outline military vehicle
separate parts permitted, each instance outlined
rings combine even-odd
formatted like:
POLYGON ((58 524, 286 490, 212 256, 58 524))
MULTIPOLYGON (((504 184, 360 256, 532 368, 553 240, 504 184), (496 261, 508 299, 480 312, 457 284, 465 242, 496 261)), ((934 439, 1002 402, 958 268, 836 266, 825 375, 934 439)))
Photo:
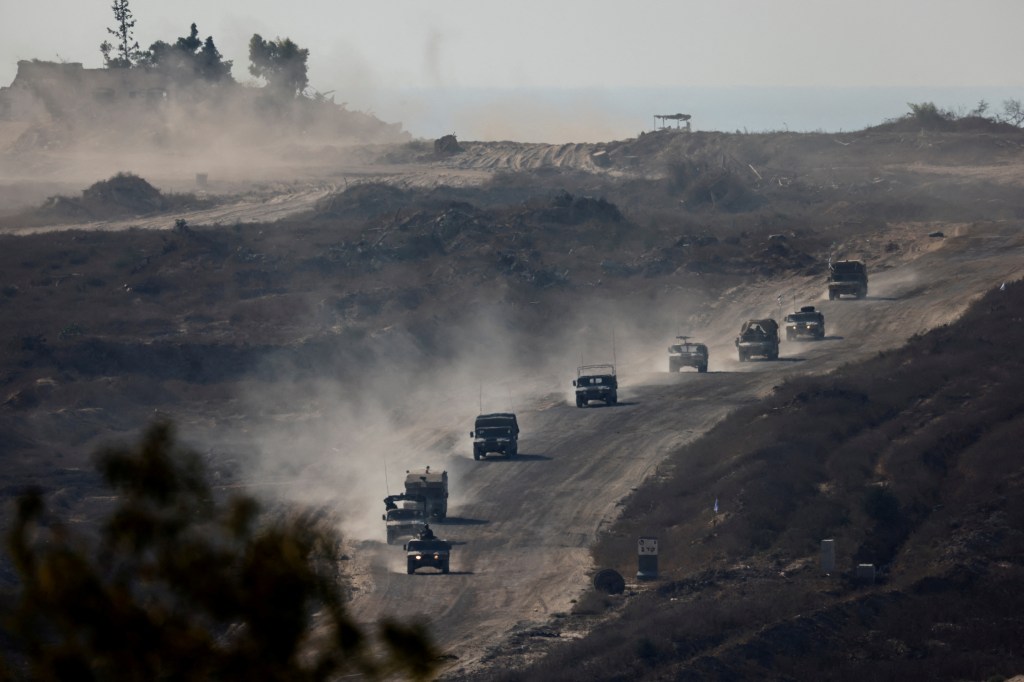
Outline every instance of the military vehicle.
POLYGON ((751 319, 743 323, 741 330, 735 341, 738 352, 739 361, 744 362, 755 356, 773 360, 777 359, 779 354, 779 343, 778 324, 774 319, 766 318, 764 319, 751 319))
POLYGON ((402 494, 390 495, 384 499, 385 513, 382 517, 386 524, 386 536, 388 544, 394 544, 403 537, 418 537, 427 523, 426 514, 426 500, 422 495, 416 494, 411 495, 403 493, 402 494), (402 506, 397 505, 401 502, 402 506))
POLYGON ((669 360, 669 372, 677 372, 683 367, 695 367, 699 373, 707 372, 708 362, 708 349, 705 344, 688 342, 689 336, 677 336, 676 339, 682 342, 672 345, 668 348, 669 360))
POLYGON ((572 382, 575 389, 576 406, 581 408, 587 406, 591 400, 603 401, 608 406, 617 404, 617 379, 615 366, 610 364, 600 364, 596 365, 585 365, 577 368, 577 379, 572 382))
POLYGON ((852 295, 859 299, 866 297, 868 292, 868 281, 867 270, 863 261, 855 260, 846 260, 830 263, 830 272, 828 280, 828 290, 829 300, 839 299, 842 295, 852 295))
POLYGON ((405 491, 408 496, 420 495, 424 498, 425 514, 427 519, 444 520, 447 514, 448 486, 448 475, 446 471, 436 472, 428 466, 423 469, 406 470, 405 491))
POLYGON ((480 415, 476 418, 474 430, 470 432, 470 436, 473 440, 473 454, 475 461, 484 458, 489 454, 502 454, 508 457, 514 457, 518 452, 518 442, 519 428, 515 413, 490 413, 480 415))
POLYGON ((404 545, 407 556, 407 574, 414 574, 417 569, 424 567, 431 567, 439 569, 442 573, 447 574, 450 570, 450 563, 451 543, 445 540, 435 538, 425 539, 419 538, 410 541, 404 545))
POLYGON ((800 338, 807 337, 820 340, 825 337, 825 326, 824 315, 813 306, 802 306, 799 311, 790 314, 785 317, 786 340, 790 341, 800 338))

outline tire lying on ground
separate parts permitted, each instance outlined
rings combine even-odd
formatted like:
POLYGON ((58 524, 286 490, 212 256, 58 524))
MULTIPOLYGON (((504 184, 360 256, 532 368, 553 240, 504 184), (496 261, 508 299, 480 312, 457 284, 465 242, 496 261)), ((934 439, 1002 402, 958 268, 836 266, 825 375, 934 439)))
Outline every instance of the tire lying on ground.
POLYGON ((594 588, 601 592, 608 594, 622 594, 625 589, 625 582, 623 576, 613 569, 603 569, 594 576, 593 582, 594 588))

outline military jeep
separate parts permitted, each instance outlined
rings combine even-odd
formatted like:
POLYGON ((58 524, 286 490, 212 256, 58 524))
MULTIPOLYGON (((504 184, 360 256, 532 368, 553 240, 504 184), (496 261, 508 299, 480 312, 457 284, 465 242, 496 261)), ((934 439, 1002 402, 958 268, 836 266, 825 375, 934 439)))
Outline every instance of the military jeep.
POLYGON ((830 263, 829 270, 829 277, 827 283, 829 300, 835 300, 840 298, 844 295, 851 295, 858 299, 866 298, 868 291, 868 279, 867 268, 863 261, 855 260, 846 260, 830 263))
POLYGON ((518 443, 519 427, 515 413, 490 413, 479 415, 475 421, 474 431, 469 434, 473 441, 473 455, 475 460, 480 460, 490 454, 502 454, 508 457, 515 457, 518 453, 518 443))
POLYGON ((813 306, 802 306, 799 311, 790 314, 785 317, 786 340, 792 341, 798 338, 807 337, 818 340, 823 339, 825 335, 825 326, 824 315, 813 306))
POLYGON ((589 402, 594 400, 603 402, 609 406, 617 403, 617 377, 614 365, 607 364, 599 365, 585 365, 577 368, 577 379, 573 381, 575 392, 576 405, 581 408, 587 406, 589 402))
POLYGON ((431 567, 439 569, 442 573, 447 574, 450 570, 450 563, 451 543, 445 540, 433 538, 431 539, 419 539, 411 540, 404 545, 407 555, 407 574, 413 574, 418 569, 424 567, 431 567))
POLYGON ((668 371, 674 373, 685 367, 691 367, 696 368, 698 372, 703 373, 707 371, 708 363, 708 349, 705 344, 688 341, 689 336, 679 336, 675 338, 681 342, 674 344, 668 348, 669 360, 668 371))

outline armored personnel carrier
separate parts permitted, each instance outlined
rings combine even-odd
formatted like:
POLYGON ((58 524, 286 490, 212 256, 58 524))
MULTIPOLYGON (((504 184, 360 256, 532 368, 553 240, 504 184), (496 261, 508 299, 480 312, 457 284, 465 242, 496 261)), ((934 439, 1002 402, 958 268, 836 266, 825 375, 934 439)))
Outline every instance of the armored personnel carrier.
POLYGON ((675 373, 684 367, 692 367, 701 373, 707 372, 708 362, 708 349, 706 345, 689 341, 690 336, 677 336, 678 343, 672 345, 668 348, 669 362, 669 372, 675 373))

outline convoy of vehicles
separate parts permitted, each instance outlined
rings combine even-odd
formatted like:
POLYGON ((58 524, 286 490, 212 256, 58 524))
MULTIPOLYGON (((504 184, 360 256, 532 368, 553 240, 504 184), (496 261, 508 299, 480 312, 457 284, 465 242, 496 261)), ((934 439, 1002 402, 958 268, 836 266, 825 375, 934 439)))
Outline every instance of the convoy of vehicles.
MULTIPOLYGON (((412 574, 422 567, 431 567, 449 574, 452 543, 436 537, 429 526, 429 520, 442 521, 447 517, 448 471, 433 471, 429 467, 406 471, 405 492, 385 498, 385 515, 388 544, 394 544, 401 538, 411 538, 403 546, 407 556, 407 573, 412 574)), ((470 435, 473 440, 473 458, 479 460, 490 454, 517 455, 519 426, 514 412, 479 414, 470 435)), ((615 364, 581 365, 573 382, 577 407, 585 407, 592 401, 600 401, 610 406, 617 404, 618 381, 615 364)), ((779 356, 779 324, 772 318, 752 318, 743 323, 735 342, 740 363, 755 357, 776 360, 779 356)), ((863 261, 840 261, 830 264, 829 289, 830 301, 847 294, 861 299, 867 295, 867 274, 863 261)), ((803 306, 784 318, 787 341, 808 338, 819 340, 825 337, 825 316, 813 306, 803 306)), ((690 341, 688 336, 676 336, 678 342, 668 347, 669 372, 677 372, 686 367, 692 367, 702 374, 708 370, 708 345, 690 341)))
POLYGON ((707 372, 709 354, 707 346, 701 343, 689 342, 690 336, 677 336, 678 343, 672 345, 668 347, 669 363, 669 372, 677 372, 684 367, 692 367, 701 373, 707 372))
POLYGON ((490 454, 502 454, 508 457, 513 457, 518 454, 518 444, 519 428, 515 413, 491 413, 479 415, 475 421, 474 430, 469 434, 473 441, 473 456, 476 461, 490 454))
POLYGON ((818 340, 825 338, 825 326, 824 315, 813 306, 803 306, 796 312, 787 315, 785 319, 786 339, 790 341, 802 338, 810 338, 818 340))
POLYGON ((866 266, 862 260, 844 260, 831 263, 829 267, 828 290, 829 300, 835 300, 844 295, 851 295, 858 299, 866 297, 868 290, 868 278, 866 266))
POLYGON ((590 401, 602 401, 608 406, 616 404, 618 387, 615 366, 611 364, 600 364, 596 365, 584 365, 577 368, 577 379, 573 381, 575 392, 576 405, 581 408, 587 406, 590 401))
POLYGON ((768 318, 761 319, 751 319, 743 323, 740 332, 735 341, 738 352, 738 358, 740 362, 744 362, 754 357, 760 357, 770 360, 776 360, 779 355, 779 341, 778 324, 774 319, 768 318))

